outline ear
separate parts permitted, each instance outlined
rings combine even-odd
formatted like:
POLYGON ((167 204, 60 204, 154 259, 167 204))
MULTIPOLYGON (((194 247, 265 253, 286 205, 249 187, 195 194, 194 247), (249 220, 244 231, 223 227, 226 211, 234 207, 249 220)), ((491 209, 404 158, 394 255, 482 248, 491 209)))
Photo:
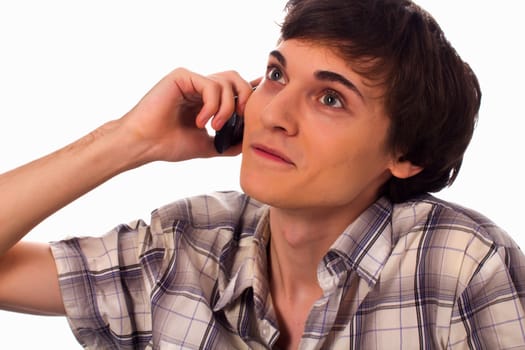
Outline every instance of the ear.
POLYGON ((423 170, 423 167, 414 165, 409 161, 405 160, 401 157, 396 160, 392 160, 392 162, 389 168, 392 175, 397 178, 405 179, 418 174, 423 170))

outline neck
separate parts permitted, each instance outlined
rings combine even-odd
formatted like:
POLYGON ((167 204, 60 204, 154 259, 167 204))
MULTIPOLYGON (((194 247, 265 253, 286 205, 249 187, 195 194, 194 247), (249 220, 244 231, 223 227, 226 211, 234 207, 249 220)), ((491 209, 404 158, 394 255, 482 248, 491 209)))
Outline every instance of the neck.
POLYGON ((270 207, 270 227, 271 233, 269 259, 270 290, 276 315, 280 325, 281 334, 278 344, 284 348, 297 348, 312 306, 323 294, 317 278, 317 268, 323 257, 331 246, 347 226, 357 218, 373 201, 373 196, 366 201, 355 201, 349 205, 337 206, 322 210, 294 210, 270 207))
POLYGON ((317 277, 317 268, 321 260, 331 246, 353 218, 338 222, 327 220, 326 214, 316 218, 312 215, 299 215, 271 207, 270 212, 270 229, 272 233, 270 243, 270 273, 273 286, 292 299, 296 299, 303 293, 319 288, 317 277))
POLYGON ((344 205, 340 207, 331 207, 326 210, 294 210, 270 207, 270 228, 271 232, 270 249, 270 274, 273 287, 293 299, 305 291, 311 290, 319 287, 317 276, 317 267, 331 246, 344 230, 351 223, 369 206, 374 202, 376 196, 369 196, 365 200, 355 201, 349 205, 344 205))

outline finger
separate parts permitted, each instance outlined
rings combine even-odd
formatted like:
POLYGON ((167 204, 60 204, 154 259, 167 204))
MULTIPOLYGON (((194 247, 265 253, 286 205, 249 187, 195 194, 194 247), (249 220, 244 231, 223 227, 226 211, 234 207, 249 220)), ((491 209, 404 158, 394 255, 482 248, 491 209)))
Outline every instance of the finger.
POLYGON ((235 110, 242 114, 246 102, 252 91, 252 86, 235 71, 230 71, 208 76, 196 78, 196 82, 204 84, 202 92, 203 108, 197 117, 197 126, 202 127, 213 117, 212 126, 215 130, 219 130, 231 116, 235 110), (209 78, 208 82, 204 81, 209 78))
POLYGON ((202 107, 195 119, 196 126, 200 128, 204 128, 205 126, 212 117, 216 115, 220 108, 221 104, 222 92, 223 88, 216 82, 208 79, 204 84, 204 86, 201 91, 202 97, 202 107))
POLYGON ((212 127, 218 131, 231 116, 235 109, 236 103, 236 96, 237 86, 245 82, 239 77, 236 78, 234 74, 230 73, 223 73, 219 75, 214 75, 203 78, 208 80, 202 91, 203 107, 196 118, 198 127, 204 127, 208 121, 212 118, 212 127))
MULTIPOLYGON (((242 141, 241 143, 234 145, 233 145, 225 150, 224 152, 219 155, 223 156, 235 156, 240 154, 242 150, 242 141)), ((215 149, 215 153, 218 154, 216 150, 215 149)))
POLYGON ((206 139, 202 138, 199 142, 200 142, 198 147, 199 151, 198 150, 199 157, 206 158, 220 156, 231 157, 236 156, 240 154, 242 150, 242 143, 237 144, 230 147, 221 153, 218 152, 213 144, 213 138, 214 137, 210 136, 206 139))
POLYGON ((239 115, 244 116, 244 112, 245 106, 248 100, 248 99, 256 88, 260 83, 262 81, 262 77, 249 81, 248 85, 249 89, 241 89, 238 95, 237 107, 237 111, 239 115))
POLYGON ((200 141, 199 147, 199 157, 204 158, 208 158, 212 157, 217 156, 217 152, 213 144, 213 137, 208 135, 206 138, 202 138, 200 141))
POLYGON ((227 84, 228 85, 224 86, 221 92, 221 97, 220 104, 219 108, 212 121, 212 126, 215 130, 219 130, 224 124, 231 116, 235 109, 236 102, 235 99, 235 94, 231 85, 227 84))
POLYGON ((259 77, 255 79, 250 81, 250 85, 255 88, 260 84, 263 78, 264 77, 259 77))

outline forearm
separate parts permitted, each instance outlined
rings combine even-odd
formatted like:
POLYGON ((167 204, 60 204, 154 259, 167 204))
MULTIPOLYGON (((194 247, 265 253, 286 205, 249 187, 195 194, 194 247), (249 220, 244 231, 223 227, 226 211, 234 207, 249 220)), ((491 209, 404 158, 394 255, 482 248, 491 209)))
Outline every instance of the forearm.
POLYGON ((136 161, 142 152, 138 144, 133 145, 132 138, 126 136, 119 122, 115 121, 107 124, 79 140, 49 155, 1 175, 0 180, 0 256, 4 253, 40 222, 53 213, 74 200, 122 171, 140 165, 140 161, 136 161))
MULTIPOLYGON (((227 72, 208 78, 183 69, 176 69, 156 84, 135 107, 119 120, 108 123, 76 142, 56 152, 0 176, 0 257, 41 221, 72 201, 121 172, 155 160, 178 161, 217 155, 212 139, 205 129, 206 123, 212 119, 212 124, 218 130, 235 110, 234 93, 238 96, 237 107, 242 107, 253 90, 251 85, 234 72, 227 72)), ((241 150, 237 149, 225 153, 234 155, 241 150)))

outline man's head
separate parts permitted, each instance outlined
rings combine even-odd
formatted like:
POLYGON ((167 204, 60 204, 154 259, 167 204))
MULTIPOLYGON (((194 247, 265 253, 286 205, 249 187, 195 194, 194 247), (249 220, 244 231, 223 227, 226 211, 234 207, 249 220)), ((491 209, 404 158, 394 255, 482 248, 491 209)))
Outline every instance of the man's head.
POLYGON ((406 179, 391 177, 384 186, 384 193, 397 202, 425 192, 435 192, 452 183, 458 174, 465 150, 469 143, 474 129, 480 104, 481 93, 477 79, 468 65, 462 61, 445 37, 439 26, 429 14, 408 0, 290 0, 287 5, 287 13, 281 31, 281 41, 296 39, 307 41, 332 48, 339 55, 356 71, 373 84, 382 88, 382 96, 385 112, 390 120, 390 126, 387 134, 386 147, 401 161, 408 161, 424 170, 406 179))
POLYGON ((329 215, 348 218, 359 214, 383 193, 397 203, 426 191, 437 191, 453 181, 461 164, 464 152, 472 136, 480 101, 480 92, 476 78, 466 64, 462 62, 446 40, 437 25, 426 13, 408 1, 340 0, 293 0, 288 3, 288 9, 277 48, 270 53, 265 76, 246 104, 241 186, 246 193, 274 207, 291 210, 302 215, 321 217, 326 220, 329 215))

